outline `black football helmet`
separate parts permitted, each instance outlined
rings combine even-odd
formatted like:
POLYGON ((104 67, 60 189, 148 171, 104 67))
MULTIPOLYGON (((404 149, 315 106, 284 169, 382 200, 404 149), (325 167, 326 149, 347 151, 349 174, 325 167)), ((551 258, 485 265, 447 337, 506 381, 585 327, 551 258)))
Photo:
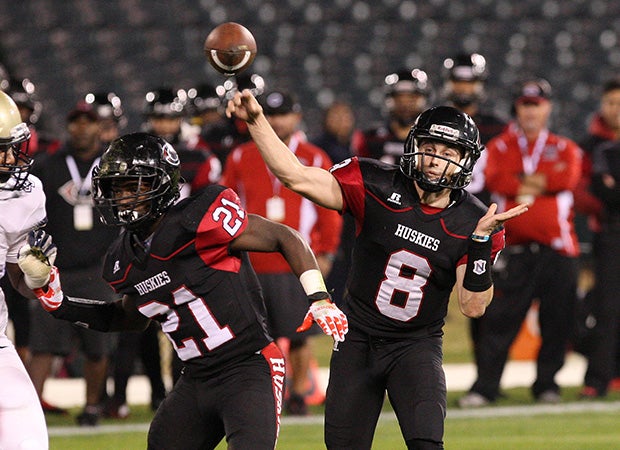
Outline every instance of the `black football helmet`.
POLYGON ((99 165, 93 169, 92 183, 94 204, 100 215, 102 222, 108 225, 123 226, 129 229, 138 231, 142 229, 148 230, 152 224, 172 206, 180 195, 180 161, 177 153, 170 143, 159 137, 146 133, 139 132, 124 135, 112 142, 102 156, 99 165), (129 183, 133 192, 120 198, 119 194, 127 189, 129 183))
POLYGON ((405 69, 401 69, 396 72, 389 74, 385 77, 385 93, 388 98, 402 92, 411 93, 416 93, 428 97, 431 95, 431 85, 427 73, 420 69, 416 68, 411 70, 405 69))
POLYGON ((162 87, 152 90, 146 93, 143 109, 143 114, 147 117, 183 117, 186 111, 187 95, 186 91, 182 89, 175 90, 169 87, 162 87))
POLYGON ((124 114, 120 97, 113 92, 90 92, 84 97, 84 101, 94 106, 100 119, 111 119, 118 123, 119 128, 124 128, 127 124, 127 119, 124 114))
POLYGON ((402 127, 409 127, 420 113, 425 110, 432 101, 432 87, 426 72, 418 68, 410 70, 408 69, 401 69, 393 73, 387 75, 384 80, 385 108, 385 112, 390 116, 391 120, 396 120, 402 127), (398 97, 402 94, 416 95, 418 99, 412 99, 399 102, 398 97))
POLYGON ((437 192, 445 188, 454 189, 464 189, 471 181, 473 168, 481 153, 484 148, 480 142, 479 131, 471 117, 455 108, 447 106, 436 106, 425 111, 419 115, 406 140, 404 152, 400 162, 401 171, 408 177, 414 179, 423 190, 430 192, 437 192), (437 141, 450 146, 457 147, 461 152, 461 158, 459 162, 455 162, 435 154, 429 154, 418 151, 421 140, 428 140, 437 141), (445 160, 449 163, 444 170, 444 174, 436 180, 428 179, 424 173, 419 169, 420 158, 425 155, 445 160), (457 166, 451 175, 446 175, 451 164, 457 166))
POLYGON ((465 107, 475 103, 480 103, 485 99, 484 82, 488 75, 486 60, 482 54, 475 53, 469 54, 461 54, 445 59, 443 63, 444 69, 444 79, 443 96, 449 101, 458 107, 465 107), (474 91, 465 93, 454 90, 454 82, 462 82, 477 83, 474 91))
POLYGON ((258 97, 263 94, 266 88, 265 80, 261 75, 254 73, 243 73, 232 77, 228 77, 223 84, 216 87, 217 93, 226 100, 231 100, 236 91, 242 91, 245 89, 249 89, 254 96, 258 97))
POLYGON ((29 183, 28 176, 34 160, 28 155, 29 141, 31 133, 27 124, 23 122, 18 108, 16 104, 9 95, 4 92, 0 91, 0 154, 2 154, 0 165, 0 190, 10 190, 14 191, 21 190, 27 187, 29 183), (13 156, 13 161, 7 160, 9 150, 13 156))
POLYGON ((207 83, 202 83, 187 90, 188 100, 188 104, 190 108, 190 115, 198 115, 211 110, 219 110, 222 105, 222 100, 214 85, 207 83))

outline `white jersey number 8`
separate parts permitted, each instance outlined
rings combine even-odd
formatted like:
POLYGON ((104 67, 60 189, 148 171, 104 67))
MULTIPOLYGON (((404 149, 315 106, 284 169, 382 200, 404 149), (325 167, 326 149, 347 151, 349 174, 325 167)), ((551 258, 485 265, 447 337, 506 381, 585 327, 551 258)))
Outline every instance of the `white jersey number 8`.
POLYGON ((380 312, 384 315, 393 319, 405 322, 417 316, 423 295, 423 290, 431 273, 431 268, 426 259, 405 250, 400 250, 392 255, 389 260, 385 272, 385 277, 380 285, 375 302, 380 312), (394 297, 398 294, 406 296, 404 303, 398 304, 393 303, 394 297))

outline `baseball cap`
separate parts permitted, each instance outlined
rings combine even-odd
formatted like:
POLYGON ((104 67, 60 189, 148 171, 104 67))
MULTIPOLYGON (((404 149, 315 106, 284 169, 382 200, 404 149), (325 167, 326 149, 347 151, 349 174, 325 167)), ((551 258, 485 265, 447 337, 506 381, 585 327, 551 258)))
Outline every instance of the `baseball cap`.
POLYGON ((92 121, 99 121, 99 116, 95 108, 92 104, 90 104, 85 101, 79 101, 74 107, 67 115, 67 122, 72 122, 78 118, 78 117, 85 116, 92 121))
POLYGON ((262 97, 260 101, 262 107, 265 115, 273 115, 295 113, 301 112, 301 106, 292 94, 282 91, 271 91, 262 97))
POLYGON ((552 95, 552 90, 549 82, 542 78, 540 79, 529 80, 520 84, 515 97, 516 97, 515 103, 540 103, 546 100, 550 100, 552 95))

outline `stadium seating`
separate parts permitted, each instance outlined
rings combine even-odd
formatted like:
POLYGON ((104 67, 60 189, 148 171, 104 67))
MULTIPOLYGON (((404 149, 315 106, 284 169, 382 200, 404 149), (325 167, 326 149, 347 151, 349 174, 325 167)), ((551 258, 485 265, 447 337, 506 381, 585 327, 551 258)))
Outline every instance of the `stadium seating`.
POLYGON ((599 85, 620 69, 619 33, 620 2, 571 0, 559 1, 458 0, 412 1, 333 0, 231 1, 219 0, 69 0, 65 1, 39 0, 0 2, 0 59, 14 75, 32 78, 44 103, 44 118, 48 128, 63 130, 66 111, 88 90, 113 90, 123 99, 130 123, 129 131, 139 128, 143 93, 150 87, 164 84, 188 87, 203 81, 219 83, 224 79, 208 66, 202 52, 203 39, 214 26, 224 21, 237 21, 253 31, 260 53, 251 69, 264 76, 267 86, 296 90, 304 106, 306 127, 311 135, 319 130, 322 107, 334 97, 343 97, 354 103, 359 125, 365 127, 381 119, 383 76, 403 66, 421 67, 430 74, 433 86, 440 87, 442 59, 459 51, 478 51, 486 56, 490 67, 489 104, 504 117, 510 115, 510 86, 527 73, 547 78, 555 88, 557 109, 552 123, 555 131, 578 139, 585 130, 587 115, 597 107, 599 85))

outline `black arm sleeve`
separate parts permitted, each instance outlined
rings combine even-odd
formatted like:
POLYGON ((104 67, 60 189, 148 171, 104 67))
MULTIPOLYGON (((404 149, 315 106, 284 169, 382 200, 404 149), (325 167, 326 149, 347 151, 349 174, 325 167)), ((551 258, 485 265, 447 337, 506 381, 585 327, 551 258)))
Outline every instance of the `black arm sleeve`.
POLYGON ((96 300, 71 297, 65 295, 60 307, 56 310, 51 312, 53 316, 59 319, 70 321, 80 326, 91 329, 104 332, 109 332, 117 314, 122 307, 120 301, 112 303, 96 300))

